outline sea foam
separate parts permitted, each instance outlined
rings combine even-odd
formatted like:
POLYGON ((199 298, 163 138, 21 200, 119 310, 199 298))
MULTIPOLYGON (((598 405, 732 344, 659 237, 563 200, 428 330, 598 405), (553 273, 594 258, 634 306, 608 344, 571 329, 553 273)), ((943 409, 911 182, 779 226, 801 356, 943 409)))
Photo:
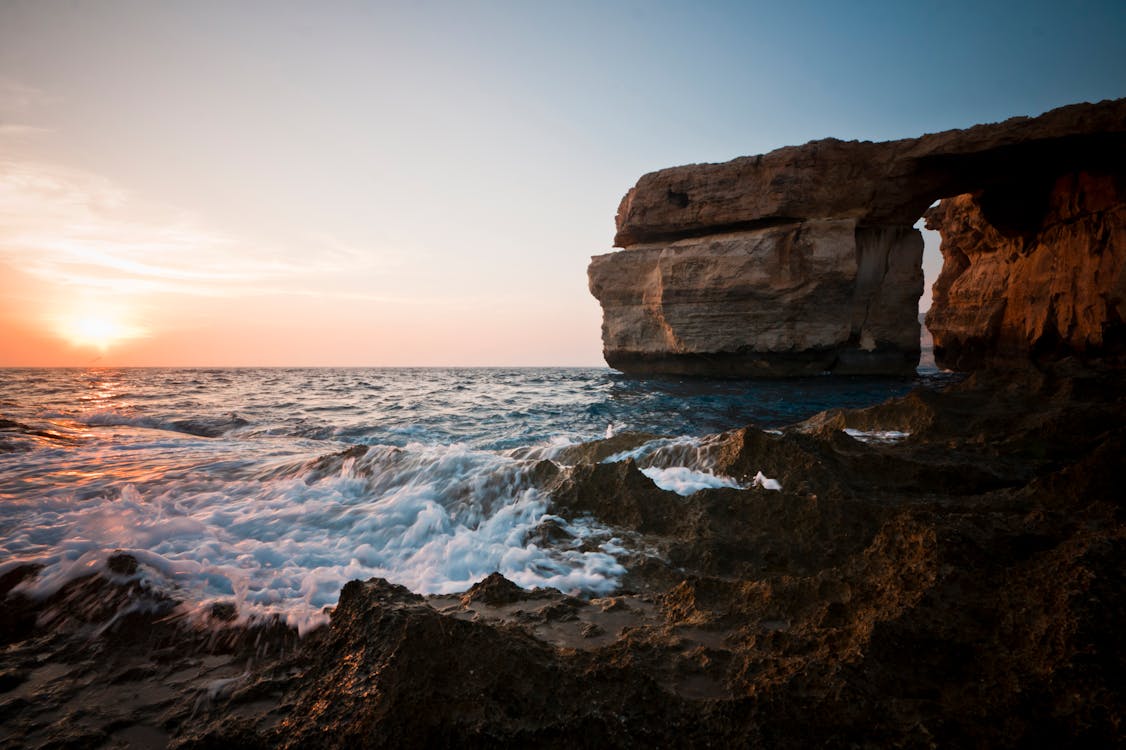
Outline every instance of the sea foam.
POLYGON ((675 492, 680 495, 687 496, 704 489, 720 488, 724 487, 742 489, 742 485, 735 480, 728 477, 718 476, 709 472, 696 470, 688 467, 679 466, 665 468, 651 467, 640 470, 649 477, 658 487, 675 492))
POLYGON ((6 570, 18 563, 37 563, 45 567, 26 592, 45 596, 72 579, 102 570, 108 557, 117 549, 135 556, 149 572, 201 613, 216 601, 233 601, 244 618, 278 615, 303 631, 327 621, 324 608, 333 604, 346 581, 380 576, 424 594, 462 591, 495 569, 524 587, 549 586, 565 591, 604 594, 613 590, 624 570, 610 550, 618 550, 612 532, 588 518, 569 521, 551 517, 574 541, 543 548, 532 540, 534 530, 548 515, 548 496, 532 486, 527 473, 534 463, 458 446, 409 445, 405 448, 376 446, 358 459, 343 459, 337 472, 327 476, 314 472, 315 460, 301 470, 216 482, 207 474, 187 475, 171 485, 123 486, 112 496, 61 493, 14 513, 10 507, 0 512, 13 529, 2 542, 6 570))

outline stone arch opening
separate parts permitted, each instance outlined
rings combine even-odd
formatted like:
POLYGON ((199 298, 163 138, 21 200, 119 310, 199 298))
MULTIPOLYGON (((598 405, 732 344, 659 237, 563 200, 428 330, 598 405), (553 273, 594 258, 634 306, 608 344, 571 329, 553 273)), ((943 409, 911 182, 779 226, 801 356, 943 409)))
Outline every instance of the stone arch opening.
MULTIPOLYGON (((927 228, 925 216, 921 216, 912 227, 919 232, 923 242, 923 253, 921 265, 923 277, 923 291, 919 300, 918 313, 920 328, 920 358, 918 368, 919 372, 927 372, 939 369, 935 360, 933 337, 926 324, 926 317, 933 303, 933 287, 942 271, 943 259, 940 248, 941 236, 937 230, 927 228)), ((936 200, 931 204, 930 209, 936 207, 940 201, 936 200)))

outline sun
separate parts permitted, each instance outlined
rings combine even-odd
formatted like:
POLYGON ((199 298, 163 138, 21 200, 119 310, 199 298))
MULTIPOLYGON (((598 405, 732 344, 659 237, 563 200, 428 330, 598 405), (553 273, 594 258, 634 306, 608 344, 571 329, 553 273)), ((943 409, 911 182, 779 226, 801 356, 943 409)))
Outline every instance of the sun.
POLYGON ((74 320, 71 336, 75 343, 94 346, 100 349, 105 349, 111 344, 121 339, 124 332, 122 326, 116 321, 107 318, 91 317, 84 317, 74 320))
POLYGON ((114 345, 124 340, 137 337, 139 333, 134 327, 122 322, 119 318, 104 314, 79 314, 64 321, 61 332, 66 339, 76 346, 91 347, 104 352, 114 345))

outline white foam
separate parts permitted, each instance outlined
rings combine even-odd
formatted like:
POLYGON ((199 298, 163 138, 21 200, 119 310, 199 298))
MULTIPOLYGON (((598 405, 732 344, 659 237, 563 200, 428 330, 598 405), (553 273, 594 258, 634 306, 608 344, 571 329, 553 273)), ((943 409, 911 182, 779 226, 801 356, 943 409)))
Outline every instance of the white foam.
POLYGON ((651 479, 661 489, 669 490, 683 496, 687 496, 704 489, 717 488, 743 488, 736 480, 704 471, 695 470, 687 467, 680 466, 667 468, 651 467, 641 469, 642 473, 651 479))
POLYGON ((900 441, 910 436, 911 432, 906 432, 891 430, 869 431, 863 431, 851 428, 845 428, 844 432, 851 437, 865 443, 877 443, 892 444, 900 441))
MULTIPOLYGON (((524 587, 547 586, 570 592, 610 593, 625 570, 614 556, 620 550, 609 531, 590 518, 562 524, 575 543, 541 549, 530 534, 547 515, 548 497, 533 486, 526 475, 535 462, 463 447, 410 445, 405 449, 377 446, 355 460, 343 460, 338 472, 326 477, 309 470, 217 481, 213 473, 177 475, 173 481, 117 485, 114 494, 59 493, 42 495, 33 502, 0 503, 0 525, 9 530, 0 541, 0 572, 27 561, 45 566, 40 575, 24 586, 32 594, 47 595, 74 578, 105 569, 106 558, 118 549, 134 555, 157 584, 176 591, 191 611, 203 613, 216 601, 235 601, 242 619, 278 614, 303 632, 328 620, 323 608, 333 604, 346 581, 381 576, 421 593, 449 593, 463 590, 495 570, 524 587)), ((153 452, 139 451, 138 460, 152 460, 153 452)), ((112 458, 120 463, 131 454, 119 451, 112 458)))
POLYGON ((774 491, 782 491, 782 484, 777 480, 772 478, 766 477, 760 469, 756 474, 752 481, 753 487, 774 491))
POLYGON ((544 459, 556 460, 559 454, 567 448, 584 442, 583 438, 574 436, 556 435, 535 445, 518 447, 504 452, 509 458, 518 459, 540 460, 544 459))

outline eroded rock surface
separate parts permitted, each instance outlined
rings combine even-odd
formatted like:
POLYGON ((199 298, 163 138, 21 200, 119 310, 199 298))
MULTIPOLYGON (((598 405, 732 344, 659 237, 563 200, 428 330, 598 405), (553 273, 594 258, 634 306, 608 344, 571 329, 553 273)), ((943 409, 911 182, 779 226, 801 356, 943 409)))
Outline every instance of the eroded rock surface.
MULTIPOLYGON (((1121 188, 1093 184, 1091 174, 1120 183, 1126 173, 1126 99, 1060 108, 1044 115, 882 143, 823 140, 724 163, 682 166, 647 174, 625 195, 619 208, 615 243, 627 250, 593 258, 589 271, 590 289, 603 306, 603 350, 609 365, 629 373, 686 373, 712 375, 800 375, 823 371, 901 374, 913 370, 920 352, 916 308, 922 290, 921 239, 912 226, 934 200, 970 193, 977 195, 989 225, 1007 240, 989 248, 1010 256, 1015 236, 1026 256, 1038 242, 1047 257, 1060 250, 1064 259, 1011 264, 1004 280, 991 271, 975 274, 989 292, 943 295, 941 304, 951 304, 952 340, 970 325, 979 333, 991 324, 974 318, 1002 296, 992 285, 1007 279, 1038 293, 1044 285, 1031 278, 1050 268, 1061 280, 1044 291, 1057 297, 1056 309, 1081 308, 1083 334, 1115 323, 1114 303, 1099 305, 1082 296, 1093 290, 1085 275, 1101 262, 1090 257, 1107 252, 1120 257, 1125 252, 1106 208, 1091 208, 1108 195, 1121 208, 1121 188), (1101 211, 1098 220, 1077 219, 1101 211), (1075 270, 1076 251, 1086 252, 1075 270)), ((1005 324, 1042 342, 1043 321, 1051 317, 1041 310, 1030 318, 1005 324)), ((1028 351, 1030 344, 1001 336, 999 356, 1028 351)))
POLYGON ((989 193, 967 194, 947 199, 927 213, 927 226, 942 233, 943 272, 934 287, 934 304, 926 323, 934 336, 936 362, 951 369, 972 369, 985 363, 1002 364, 1025 361, 1037 357, 1077 354, 1090 357, 1122 354, 1126 334, 1126 174, 1079 172, 1059 177, 1043 197, 1026 205, 1024 214, 1007 220, 989 216, 989 193))

